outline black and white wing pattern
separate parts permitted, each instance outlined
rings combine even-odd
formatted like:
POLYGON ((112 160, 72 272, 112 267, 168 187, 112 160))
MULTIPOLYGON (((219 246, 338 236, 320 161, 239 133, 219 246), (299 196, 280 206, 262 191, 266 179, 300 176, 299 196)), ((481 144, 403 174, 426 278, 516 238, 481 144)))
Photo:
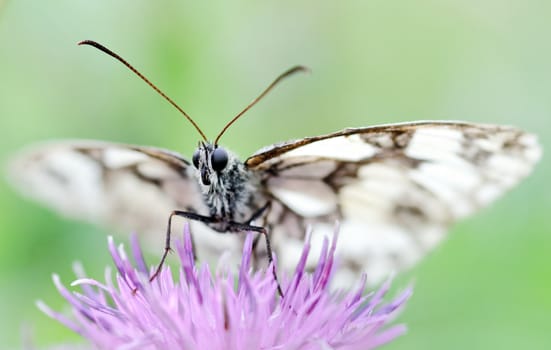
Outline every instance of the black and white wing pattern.
MULTIPOLYGON (((29 197, 42 203, 67 217, 78 219, 101 225, 109 229, 114 233, 128 234, 133 231, 139 233, 153 252, 162 252, 168 217, 171 211, 177 209, 186 210, 202 214, 208 214, 201 195, 190 163, 177 153, 156 148, 119 144, 106 142, 77 140, 52 142, 37 145, 15 156, 11 169, 13 185, 29 197)), ((195 239, 202 248, 202 256, 217 255, 227 247, 238 249, 239 244, 207 229, 201 223, 192 223, 195 239)), ((181 221, 176 221, 172 229, 176 234, 181 232, 181 221)))
POLYGON ((287 267, 292 267, 296 262, 302 246, 304 224, 313 224, 313 247, 320 247, 323 237, 332 231, 335 219, 340 220, 341 227, 338 246, 340 266, 338 277, 344 282, 354 280, 359 271, 366 271, 369 281, 376 283, 394 270, 401 270, 414 264, 444 238, 450 225, 457 220, 473 213, 491 202, 530 173, 541 152, 535 136, 510 127, 453 122, 441 122, 427 121, 348 129, 328 135, 306 138, 275 145, 261 150, 246 160, 245 164, 251 169, 263 173, 263 182, 274 200, 268 221, 273 224, 273 240, 280 262, 287 267))
MULTIPOLYGON (((345 130, 328 135, 306 138, 274 145, 261 150, 246 160, 245 165, 258 181, 256 189, 272 202, 260 224, 267 226, 282 267, 293 268, 301 253, 306 225, 313 225, 313 250, 320 249, 323 237, 331 234, 336 219, 341 226, 338 248, 341 265, 337 277, 346 283, 355 280, 359 271, 366 271, 370 282, 376 283, 394 270, 410 267, 442 240, 451 224, 485 206, 530 173, 541 152, 535 136, 510 127, 452 122, 415 122, 345 130)), ((118 227, 120 232, 136 231, 147 239, 147 246, 161 250, 169 213, 176 209, 209 215, 198 183, 197 172, 189 162, 174 152, 153 148, 92 141, 62 141, 40 145, 18 156, 12 168, 13 182, 22 192, 68 216, 113 228, 118 227)), ((191 222, 198 255, 201 259, 211 260, 227 249, 233 252, 228 259, 238 260, 243 235, 223 235, 207 228, 201 223, 191 222)), ((173 233, 181 230, 174 224, 173 233)))

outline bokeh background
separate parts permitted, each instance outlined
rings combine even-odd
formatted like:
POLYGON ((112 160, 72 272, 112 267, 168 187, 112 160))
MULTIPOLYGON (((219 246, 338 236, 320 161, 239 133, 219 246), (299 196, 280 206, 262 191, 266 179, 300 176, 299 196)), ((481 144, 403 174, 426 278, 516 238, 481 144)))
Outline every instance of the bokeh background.
MULTIPOLYGON (((90 48, 75 46, 82 39, 95 39, 120 52, 191 113, 208 135, 213 135, 280 72, 295 64, 307 64, 314 73, 289 79, 239 121, 224 137, 223 143, 244 156, 265 145, 282 140, 331 132, 347 127, 422 119, 453 119, 515 125, 537 133, 545 149, 551 147, 551 2, 542 0, 430 0, 410 1, 384 0, 327 2, 315 1, 221 1, 213 2, 156 0, 87 1, 64 0, 46 1, 17 0, 0 3, 0 162, 4 167, 10 155, 26 145, 41 140, 61 138, 87 138, 159 146, 191 154, 199 137, 189 124, 169 105, 116 61, 90 48)), ((409 325, 409 334, 390 345, 386 349, 551 349, 551 193, 549 182, 550 160, 546 153, 533 175, 491 207, 454 227, 448 240, 414 270, 400 276, 395 284, 400 288, 415 280, 415 295, 400 319, 409 325)), ((105 230, 65 219, 18 196, 1 177, 0 184, 0 348, 20 348, 23 329, 30 329, 35 344, 43 345, 79 339, 36 309, 33 302, 40 298, 59 310, 64 304, 51 283, 51 273, 58 272, 66 283, 72 280, 71 262, 81 260, 91 276, 102 277, 104 267, 111 264, 105 248, 105 230)))

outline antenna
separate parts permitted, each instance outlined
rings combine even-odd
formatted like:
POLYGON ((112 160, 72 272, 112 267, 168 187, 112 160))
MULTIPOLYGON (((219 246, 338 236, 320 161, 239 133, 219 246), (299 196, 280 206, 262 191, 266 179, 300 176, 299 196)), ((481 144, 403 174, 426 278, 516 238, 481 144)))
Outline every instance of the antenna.
POLYGON ((120 56, 114 52, 102 45, 94 41, 90 40, 85 40, 78 43, 78 45, 88 45, 96 48, 113 57, 119 61, 123 64, 144 81, 159 94, 173 106, 188 119, 188 120, 195 128, 204 140, 207 141, 207 137, 205 135, 192 118, 180 107, 170 98, 155 85, 142 74, 135 68, 120 56))
POLYGON ((307 72, 311 71, 306 67, 302 66, 294 66, 277 77, 265 90, 248 105, 239 113, 232 119, 228 122, 216 138, 213 145, 217 146, 218 142, 221 137, 232 124, 259 101, 270 91, 281 81, 286 78, 296 73, 301 72, 307 72))

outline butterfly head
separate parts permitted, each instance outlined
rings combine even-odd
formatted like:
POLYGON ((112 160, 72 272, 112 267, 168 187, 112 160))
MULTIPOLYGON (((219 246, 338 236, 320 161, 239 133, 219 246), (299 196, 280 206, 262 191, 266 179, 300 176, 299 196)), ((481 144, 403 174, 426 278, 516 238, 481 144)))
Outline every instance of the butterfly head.
POLYGON ((193 166, 197 169, 201 183, 205 186, 210 186, 226 169, 230 160, 232 157, 227 150, 217 145, 214 145, 210 143, 200 142, 198 147, 194 153, 192 158, 193 166))

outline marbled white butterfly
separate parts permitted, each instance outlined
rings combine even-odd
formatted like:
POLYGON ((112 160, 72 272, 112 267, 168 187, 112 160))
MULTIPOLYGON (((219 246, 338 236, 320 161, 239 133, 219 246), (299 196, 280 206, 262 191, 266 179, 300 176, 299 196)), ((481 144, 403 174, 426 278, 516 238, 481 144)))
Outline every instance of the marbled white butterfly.
MULTIPOLYGON (((443 239, 450 225, 487 205, 530 173, 541 152, 536 137, 513 127, 444 121, 423 121, 346 129, 330 134, 293 140, 265 147, 243 161, 217 143, 229 126, 282 79, 305 68, 296 67, 284 73, 225 127, 212 143, 184 111, 118 55, 95 42, 85 41, 118 59, 142 78, 185 115, 203 137, 190 161, 176 153, 161 149, 96 141, 63 141, 44 144, 22 153, 14 162, 13 179, 22 192, 68 216, 114 227, 136 230, 159 245, 168 218, 169 230, 173 216, 181 216, 191 220, 199 258, 207 259, 228 249, 239 251, 241 235, 220 235, 216 233, 251 230, 268 234, 282 268, 293 268, 301 252, 306 226, 311 225, 313 249, 320 249, 323 237, 330 232, 336 220, 340 221, 339 253, 340 265, 338 275, 342 280, 351 280, 360 271, 366 271, 370 282, 378 281, 390 272, 411 266, 443 239)), ((256 251, 271 256, 271 249, 259 244, 256 251)))

